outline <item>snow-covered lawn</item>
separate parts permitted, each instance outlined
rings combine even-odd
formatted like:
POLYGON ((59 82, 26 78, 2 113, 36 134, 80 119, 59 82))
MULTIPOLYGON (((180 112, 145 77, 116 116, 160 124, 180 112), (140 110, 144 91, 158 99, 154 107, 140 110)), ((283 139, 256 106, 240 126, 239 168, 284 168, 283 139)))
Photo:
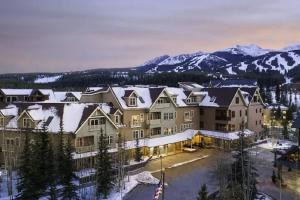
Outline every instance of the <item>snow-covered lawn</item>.
POLYGON ((273 150, 274 149, 287 149, 291 147, 292 145, 296 145, 296 144, 290 141, 286 140, 281 140, 269 139, 268 138, 267 143, 259 144, 258 147, 262 147, 261 148, 273 150))
MULTIPOLYGON (((127 177, 124 178, 125 189, 122 190, 122 192, 117 190, 118 189, 113 189, 107 200, 121 200, 122 198, 139 184, 158 184, 159 182, 158 178, 153 177, 151 173, 146 171, 138 174, 127 177)), ((77 193, 81 200, 82 199, 94 199, 95 193, 95 185, 79 189, 77 193)), ((7 185, 6 187, 7 180, 2 178, 0 195, 0 200, 8 200, 10 199, 7 192, 7 185)), ((45 200, 49 198, 47 197, 42 197, 44 198, 40 198, 40 200, 45 200)), ((16 190, 14 185, 14 195, 16 195, 16 190)), ((87 170, 84 172, 88 173, 92 171, 91 170, 87 170)), ((14 184, 16 184, 15 180, 14 184)))

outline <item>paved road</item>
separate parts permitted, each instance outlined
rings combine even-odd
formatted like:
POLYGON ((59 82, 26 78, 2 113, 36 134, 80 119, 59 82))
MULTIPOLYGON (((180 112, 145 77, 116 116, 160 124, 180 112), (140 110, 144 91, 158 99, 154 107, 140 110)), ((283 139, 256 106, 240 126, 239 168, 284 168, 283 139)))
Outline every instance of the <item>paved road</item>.
MULTIPOLYGON (((220 151, 214 150, 210 150, 211 154, 206 159, 200 160, 184 165, 170 169, 166 169, 166 181, 169 185, 166 187, 165 200, 196 200, 197 193, 203 183, 206 183, 209 191, 215 191, 217 188, 217 181, 213 174, 218 159, 228 156, 228 154, 220 151)), ((130 193, 126 196, 125 200, 152 200, 155 190, 155 186, 143 185, 139 185, 130 193)), ((153 175, 159 178, 161 173, 154 173, 153 175)), ((176 156, 172 158, 173 160, 176 156)))
MULTIPOLYGON (((229 153, 225 153, 217 150, 211 150, 204 153, 211 155, 207 158, 174 168, 166 170, 166 179, 168 186, 166 189, 165 200, 195 200, 200 187, 203 183, 207 184, 209 192, 214 192, 217 188, 217 179, 213 174, 218 160, 231 157, 229 153)), ((268 150, 258 148, 257 150, 259 153, 256 158, 256 165, 259 175, 257 189, 271 195, 279 200, 280 195, 279 188, 274 185, 271 181, 273 154, 268 150)), ((296 191, 298 186, 297 182, 300 182, 300 178, 295 171, 293 172, 288 172, 285 168, 284 177, 287 182, 294 182, 289 187, 282 190, 282 200, 300 200, 300 192, 298 197, 296 197, 296 191)), ((139 185, 131 192, 126 196, 125 200, 152 200, 155 189, 155 186, 151 185, 139 185)), ((157 168, 159 161, 155 161, 152 166, 151 165, 147 168, 157 168)), ((160 172, 152 174, 158 178, 160 177, 160 172)), ((176 156, 169 159, 172 160, 176 160, 176 156)), ((183 155, 179 158, 185 157, 183 155)))

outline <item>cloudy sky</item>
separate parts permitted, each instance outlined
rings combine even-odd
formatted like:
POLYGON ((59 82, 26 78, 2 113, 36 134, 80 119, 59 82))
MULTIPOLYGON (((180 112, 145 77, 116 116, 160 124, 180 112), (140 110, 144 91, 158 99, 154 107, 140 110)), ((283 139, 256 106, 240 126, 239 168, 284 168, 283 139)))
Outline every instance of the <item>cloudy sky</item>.
POLYGON ((19 72, 42 72, 70 71, 94 68, 107 68, 136 66, 154 57, 165 54, 172 55, 202 51, 214 51, 240 44, 256 44, 265 48, 279 49, 291 44, 300 43, 300 0, 175 0, 164 0, 160 1, 146 0, 51 0, 44 1, 36 0, 1 0, 0 13, 0 73, 19 72))

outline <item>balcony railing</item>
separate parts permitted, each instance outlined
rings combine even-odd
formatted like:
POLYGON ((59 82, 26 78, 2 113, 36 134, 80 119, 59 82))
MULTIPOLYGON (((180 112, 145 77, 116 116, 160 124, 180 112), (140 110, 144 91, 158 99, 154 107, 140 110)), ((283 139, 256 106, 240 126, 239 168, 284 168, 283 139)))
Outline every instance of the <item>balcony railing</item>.
POLYGON ((98 130, 105 129, 105 125, 103 124, 99 125, 89 125, 88 127, 89 131, 93 131, 98 130))
POLYGON ((158 103, 154 106, 157 108, 166 108, 170 107, 170 103, 158 103))
POLYGON ((78 153, 82 153, 91 152, 95 151, 95 145, 90 145, 92 146, 86 146, 76 147, 75 149, 77 154, 78 153))

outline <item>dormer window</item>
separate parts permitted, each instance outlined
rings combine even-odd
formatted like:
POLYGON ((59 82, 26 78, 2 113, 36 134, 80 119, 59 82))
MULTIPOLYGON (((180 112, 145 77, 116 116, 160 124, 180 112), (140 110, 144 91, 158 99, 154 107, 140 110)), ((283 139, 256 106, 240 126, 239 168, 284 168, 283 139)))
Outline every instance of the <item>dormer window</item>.
POLYGON ((136 97, 130 97, 129 100, 129 106, 136 106, 136 97))
POLYGON ((23 127, 26 128, 32 128, 31 125, 31 119, 27 118, 23 118, 23 127))
POLYGON ((236 97, 235 99, 235 103, 238 104, 239 104, 239 97, 236 97))

